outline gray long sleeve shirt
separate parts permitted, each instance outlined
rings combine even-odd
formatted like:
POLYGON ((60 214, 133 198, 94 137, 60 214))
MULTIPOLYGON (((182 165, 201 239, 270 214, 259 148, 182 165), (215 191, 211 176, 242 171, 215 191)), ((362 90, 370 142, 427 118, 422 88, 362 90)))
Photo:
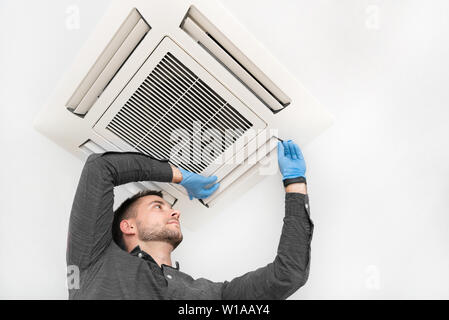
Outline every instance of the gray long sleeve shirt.
POLYGON ((159 266, 151 256, 142 251, 137 247, 130 253, 123 250, 113 241, 111 228, 113 219, 114 186, 137 181, 149 181, 172 182, 172 170, 167 160, 158 160, 136 152, 108 152, 89 156, 82 171, 72 207, 69 225, 67 253, 68 270, 78 270, 74 274, 79 275, 78 286, 69 286, 69 299, 252 299, 286 299, 306 283, 309 274, 311 243, 314 226, 309 214, 308 196, 298 193, 285 193, 285 214, 281 237, 276 256, 273 262, 229 281, 216 282, 203 278, 194 279, 176 268, 165 265, 159 266))

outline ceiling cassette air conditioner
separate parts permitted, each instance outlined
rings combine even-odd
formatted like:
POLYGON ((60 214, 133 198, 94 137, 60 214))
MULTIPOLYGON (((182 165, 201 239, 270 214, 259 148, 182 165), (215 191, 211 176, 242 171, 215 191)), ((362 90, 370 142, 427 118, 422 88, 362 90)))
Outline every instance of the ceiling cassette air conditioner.
MULTIPOLYGON (((200 202, 208 207, 221 199, 224 194, 231 194, 252 187, 251 176, 267 174, 266 166, 276 160, 276 147, 278 139, 292 138, 302 146, 332 124, 332 118, 304 88, 217 0, 182 0, 172 1, 150 0, 115 0, 111 5, 57 88, 35 120, 35 128, 78 157, 84 160, 87 154, 108 151, 135 151, 160 159, 168 159, 173 165, 204 175, 217 175, 221 185, 214 195, 200 202)), ((185 190, 177 184, 141 181, 128 185, 131 192, 152 188, 162 190, 173 203, 180 199, 188 199, 185 190)))

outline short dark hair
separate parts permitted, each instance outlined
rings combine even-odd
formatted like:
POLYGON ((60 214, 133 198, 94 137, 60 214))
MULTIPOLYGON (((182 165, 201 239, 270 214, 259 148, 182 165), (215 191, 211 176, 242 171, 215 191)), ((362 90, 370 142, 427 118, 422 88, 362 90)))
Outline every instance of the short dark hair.
POLYGON ((163 198, 162 192, 154 190, 144 190, 134 195, 127 199, 114 211, 114 215, 112 227, 112 233, 113 239, 120 248, 127 250, 123 237, 123 233, 120 228, 120 224, 123 220, 131 218, 136 216, 136 212, 134 206, 138 201, 142 197, 151 195, 155 195, 163 198))

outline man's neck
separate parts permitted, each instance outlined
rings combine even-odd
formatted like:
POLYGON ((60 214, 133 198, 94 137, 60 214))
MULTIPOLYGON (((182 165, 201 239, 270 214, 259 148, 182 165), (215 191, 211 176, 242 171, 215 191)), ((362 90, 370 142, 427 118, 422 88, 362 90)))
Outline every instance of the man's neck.
POLYGON ((173 250, 173 246, 167 242, 157 241, 148 241, 139 243, 140 249, 144 251, 152 257, 161 268, 162 263, 169 266, 172 266, 171 257, 171 253, 173 250))

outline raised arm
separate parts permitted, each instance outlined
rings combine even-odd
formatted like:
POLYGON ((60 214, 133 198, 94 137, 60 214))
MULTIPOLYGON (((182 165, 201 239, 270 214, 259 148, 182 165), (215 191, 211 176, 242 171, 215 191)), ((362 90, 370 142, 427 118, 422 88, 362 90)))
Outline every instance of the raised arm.
POLYGON ((119 185, 139 181, 148 181, 171 182, 173 178, 180 179, 174 176, 173 171, 167 159, 160 161, 137 152, 116 152, 110 151, 100 154, 93 154, 89 156, 83 168, 72 206, 69 224, 67 252, 67 265, 77 265, 80 269, 86 268, 100 256, 112 240, 111 228, 113 219, 113 206, 114 200, 113 187, 119 185))
POLYGON ((279 165, 283 178, 285 189, 285 214, 281 237, 276 256, 273 262, 265 266, 223 283, 221 290, 223 299, 263 299, 274 300, 287 298, 305 284, 308 278, 310 265, 310 248, 314 226, 310 216, 308 198, 305 181, 305 162, 299 147, 291 141, 278 143, 278 157, 279 165))

